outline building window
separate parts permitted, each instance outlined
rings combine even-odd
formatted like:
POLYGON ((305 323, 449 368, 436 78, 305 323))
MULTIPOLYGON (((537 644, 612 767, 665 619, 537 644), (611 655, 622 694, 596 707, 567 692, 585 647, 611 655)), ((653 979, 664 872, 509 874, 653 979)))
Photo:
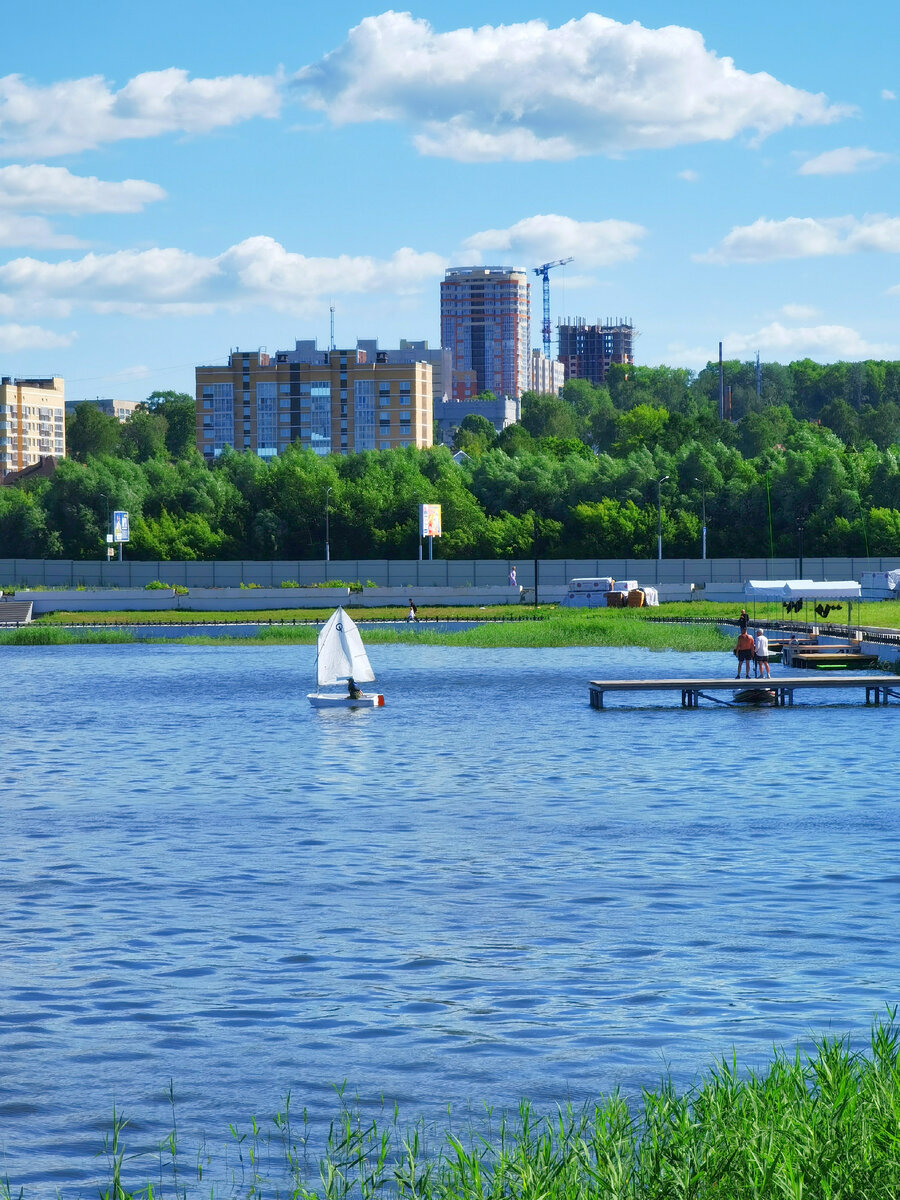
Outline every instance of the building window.
POLYGON ((382 450, 386 450, 390 449, 390 442, 387 440, 381 440, 379 443, 379 448, 382 450))
POLYGON ((331 451, 331 388, 330 381, 311 381, 310 388, 310 445, 317 455, 328 455, 331 451))
POLYGON ((355 380, 354 387, 354 449, 358 452, 375 448, 375 405, 374 380, 370 379, 355 380))
POLYGON ((270 456, 274 453, 276 434, 276 395, 277 385, 273 382, 266 381, 257 383, 256 391, 257 401, 257 447, 260 452, 265 451, 270 456))
POLYGON ((233 442, 234 421, 233 408, 233 385, 229 383, 219 383, 213 385, 214 442, 216 447, 220 450, 233 442))

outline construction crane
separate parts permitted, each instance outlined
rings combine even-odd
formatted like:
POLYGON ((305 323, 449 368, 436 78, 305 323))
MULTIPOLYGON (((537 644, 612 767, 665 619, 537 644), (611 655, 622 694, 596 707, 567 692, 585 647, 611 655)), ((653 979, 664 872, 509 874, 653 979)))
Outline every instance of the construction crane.
POLYGON ((551 359, 551 325, 550 302, 549 273, 551 269, 562 266, 574 261, 572 256, 542 264, 540 267, 534 268, 534 273, 543 278, 543 312, 542 335, 544 354, 547 359, 551 359))

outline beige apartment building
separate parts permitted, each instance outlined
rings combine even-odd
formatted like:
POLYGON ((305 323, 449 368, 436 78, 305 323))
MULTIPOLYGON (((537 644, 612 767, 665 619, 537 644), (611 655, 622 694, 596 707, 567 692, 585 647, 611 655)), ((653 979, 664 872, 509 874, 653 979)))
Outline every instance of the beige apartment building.
POLYGON ((43 457, 53 456, 59 458, 65 456, 65 403, 64 380, 60 377, 36 379, 14 379, 3 376, 0 380, 0 480, 8 474, 38 464, 43 457))
POLYGON ((232 352, 226 365, 196 367, 197 447, 207 460, 219 456, 226 446, 254 452, 262 458, 272 457, 296 442, 320 455, 409 447, 425 448, 432 444, 432 366, 427 362, 401 363, 369 360, 365 349, 319 351, 313 342, 297 342, 294 351, 279 351, 273 357, 263 351, 232 352))

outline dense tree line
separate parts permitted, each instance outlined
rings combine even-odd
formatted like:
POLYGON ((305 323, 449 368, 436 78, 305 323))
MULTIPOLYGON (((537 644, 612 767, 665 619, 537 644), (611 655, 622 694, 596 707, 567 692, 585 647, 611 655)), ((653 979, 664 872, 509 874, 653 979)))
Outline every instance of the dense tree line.
POLYGON ((327 492, 332 558, 412 558, 418 553, 417 507, 420 502, 442 503, 445 534, 434 550, 439 556, 524 557, 536 548, 543 557, 654 557, 656 550, 657 502, 660 498, 666 556, 700 556, 702 509, 706 504, 709 556, 756 556, 831 555, 900 555, 900 362, 818 364, 805 360, 786 366, 765 363, 758 395, 754 363, 726 363, 732 419, 719 420, 717 363, 696 374, 670 368, 616 367, 602 389, 573 379, 559 397, 527 393, 520 422, 498 435, 483 417, 467 417, 453 443, 468 456, 458 465, 446 446, 321 457, 296 446, 270 461, 228 450, 210 466, 194 449, 194 401, 187 395, 158 392, 123 426, 90 405, 80 405, 66 426, 69 454, 52 477, 0 489, 0 557, 64 557, 95 559, 103 555, 109 511, 120 507, 132 513, 128 556, 147 559, 322 558, 327 492))

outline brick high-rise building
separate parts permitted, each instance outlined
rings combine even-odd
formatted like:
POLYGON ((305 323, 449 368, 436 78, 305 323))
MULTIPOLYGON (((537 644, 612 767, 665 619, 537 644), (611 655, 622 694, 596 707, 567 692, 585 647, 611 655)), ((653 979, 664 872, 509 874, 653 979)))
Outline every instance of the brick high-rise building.
POLYGON ((22 379, 3 377, 0 381, 0 479, 11 472, 16 472, 40 462, 41 458, 52 456, 58 458, 65 456, 65 405, 64 382, 61 377, 22 379))
POLYGON ((432 445, 432 366, 428 362, 397 363, 369 362, 363 349, 319 351, 314 341, 298 341, 293 351, 279 351, 273 357, 261 351, 231 353, 227 365, 196 367, 197 447, 207 460, 218 456, 226 446, 254 452, 261 457, 272 457, 295 442, 322 455, 411 446, 422 448, 432 445))
POLYGON ((527 271, 521 268, 490 266, 447 269, 441 285, 441 345, 452 352, 452 366, 455 376, 452 387, 452 398, 465 399, 472 394, 471 376, 467 387, 464 372, 475 372, 475 395, 488 390, 501 398, 507 396, 517 399, 531 386, 530 293, 527 271))
POLYGON ((588 325, 583 318, 576 318, 571 322, 559 323, 557 327, 559 343, 558 360, 564 364, 566 379, 575 378, 585 379, 595 385, 604 383, 609 366, 613 363, 633 364, 633 324, 620 318, 614 324, 611 318, 604 324, 588 325))

